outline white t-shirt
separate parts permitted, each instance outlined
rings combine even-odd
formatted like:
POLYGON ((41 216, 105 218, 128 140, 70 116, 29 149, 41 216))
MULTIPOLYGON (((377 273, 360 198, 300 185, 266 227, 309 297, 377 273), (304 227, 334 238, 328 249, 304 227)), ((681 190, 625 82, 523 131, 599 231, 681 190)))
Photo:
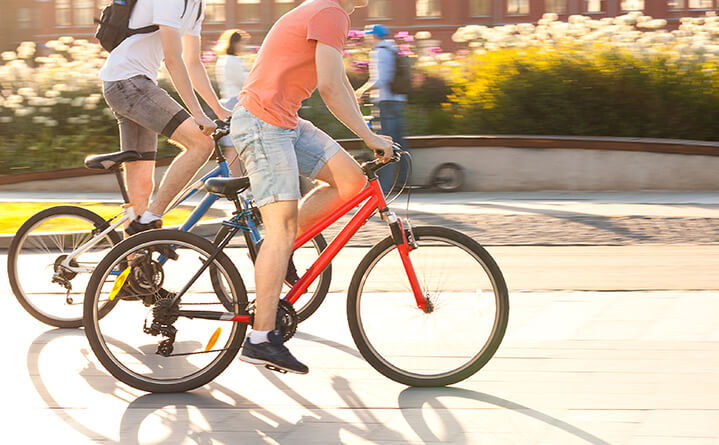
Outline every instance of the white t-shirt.
MULTIPOLYGON (((145 75, 156 83, 159 69, 164 58, 164 54, 159 32, 130 36, 113 50, 99 74, 100 79, 104 81, 115 81, 127 79, 139 75, 145 75)), ((178 29, 181 36, 188 35, 199 36, 201 32, 201 25, 204 18, 204 0, 139 0, 133 10, 129 23, 130 29, 136 29, 151 25, 163 25, 178 29), (202 6, 202 15, 198 21, 198 10, 202 6)))
POLYGON ((220 55, 215 68, 215 77, 220 87, 222 100, 236 97, 240 95, 244 83, 248 74, 247 68, 244 61, 241 57, 232 55, 220 55))

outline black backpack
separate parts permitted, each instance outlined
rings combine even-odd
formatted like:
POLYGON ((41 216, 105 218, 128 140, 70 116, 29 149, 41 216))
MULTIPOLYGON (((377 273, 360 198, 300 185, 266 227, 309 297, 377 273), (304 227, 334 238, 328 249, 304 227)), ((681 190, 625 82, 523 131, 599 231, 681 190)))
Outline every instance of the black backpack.
MULTIPOLYGON (((151 33, 158 31, 159 25, 151 25, 136 29, 130 29, 129 23, 132 12, 138 1, 139 0, 111 0, 112 2, 103 9, 100 19, 94 20, 98 25, 95 36, 106 51, 111 52, 127 38, 133 35, 151 33)), ((202 10, 202 6, 198 10, 197 21, 201 18, 202 10)), ((185 1, 183 17, 188 5, 188 0, 185 1)))
POLYGON ((412 80, 411 78, 412 64, 410 59, 407 55, 402 55, 399 51, 395 51, 395 73, 394 78, 390 84, 391 93, 406 95, 410 93, 412 80))

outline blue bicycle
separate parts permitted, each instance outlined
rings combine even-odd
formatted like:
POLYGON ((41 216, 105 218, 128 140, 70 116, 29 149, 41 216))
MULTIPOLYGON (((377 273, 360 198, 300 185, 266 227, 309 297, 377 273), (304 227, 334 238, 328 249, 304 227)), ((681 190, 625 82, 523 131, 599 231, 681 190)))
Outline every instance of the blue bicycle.
MULTIPOLYGON (((13 292, 24 309, 39 321, 59 328, 76 328, 82 326, 83 311, 82 304, 86 286, 92 272, 113 246, 123 240, 120 231, 125 222, 134 220, 136 216, 132 207, 122 177, 123 163, 139 160, 141 155, 133 150, 86 157, 85 164, 86 168, 112 172, 115 176, 124 201, 121 212, 107 219, 83 207, 63 205, 45 209, 32 216, 19 228, 12 241, 8 253, 8 277, 13 292)), ((219 144, 220 139, 229 133, 228 122, 217 121, 218 127, 212 136, 215 141, 214 156, 217 166, 181 193, 169 210, 174 209, 204 189, 204 184, 209 178, 230 177, 230 168, 219 144)), ((239 264, 244 257, 254 262, 262 239, 260 214, 256 209, 246 223, 250 233, 242 245, 234 246, 232 258, 239 264)), ((317 286, 306 293, 296 308, 299 318, 303 320, 313 313, 325 298, 331 279, 331 268, 327 267, 317 286)), ((300 252, 295 252, 294 261, 299 272, 310 266, 328 244, 320 234, 300 252)), ((179 229, 188 232, 204 217, 219 197, 208 192, 179 229)), ((246 208, 255 208, 251 196, 247 193, 240 196, 246 208)), ((103 302, 103 315, 110 311, 119 300, 103 302)), ((122 271, 115 271, 112 275, 117 275, 122 271)), ((223 239, 221 232, 217 238, 223 239)))

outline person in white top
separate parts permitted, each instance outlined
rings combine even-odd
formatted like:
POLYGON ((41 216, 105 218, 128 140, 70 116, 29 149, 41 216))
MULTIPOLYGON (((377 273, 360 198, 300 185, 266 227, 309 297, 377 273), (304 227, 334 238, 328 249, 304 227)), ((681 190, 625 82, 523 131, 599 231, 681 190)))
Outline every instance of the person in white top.
POLYGON ((200 32, 204 13, 205 0, 138 0, 132 12, 129 25, 132 30, 158 24, 159 31, 130 36, 112 51, 100 72, 105 99, 118 120, 122 151, 138 151, 143 155, 141 160, 125 164, 126 180, 130 200, 139 218, 125 229, 129 235, 162 226, 161 219, 172 201, 208 159, 215 147, 209 135, 217 128, 213 121, 204 113, 196 96, 196 90, 220 119, 226 120, 231 112, 221 105, 213 89, 201 60, 200 32), (154 200, 149 203, 154 186, 153 175, 157 145, 157 134, 162 134, 184 149, 173 162, 163 178, 154 200), (182 107, 157 85, 158 72, 163 60, 175 87, 187 110, 182 107))
MULTIPOLYGON (((242 55, 244 46, 251 36, 246 32, 239 29, 231 29, 224 32, 213 49, 218 56, 215 68, 215 78, 220 88, 220 104, 231 111, 238 102, 238 98, 248 74, 248 70, 242 55)), ((225 155, 235 176, 244 176, 244 170, 241 166, 235 149, 226 151, 225 155)), ((227 135, 220 142, 224 148, 233 148, 231 138, 227 135)))

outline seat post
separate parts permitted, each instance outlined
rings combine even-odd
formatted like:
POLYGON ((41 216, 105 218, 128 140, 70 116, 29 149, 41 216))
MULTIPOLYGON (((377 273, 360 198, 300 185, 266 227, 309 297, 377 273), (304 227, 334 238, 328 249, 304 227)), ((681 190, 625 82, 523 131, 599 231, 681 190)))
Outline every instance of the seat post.
POLYGON ((123 177, 121 171, 121 167, 119 166, 112 169, 114 173, 119 187, 125 204, 130 204, 130 200, 125 186, 123 177))

